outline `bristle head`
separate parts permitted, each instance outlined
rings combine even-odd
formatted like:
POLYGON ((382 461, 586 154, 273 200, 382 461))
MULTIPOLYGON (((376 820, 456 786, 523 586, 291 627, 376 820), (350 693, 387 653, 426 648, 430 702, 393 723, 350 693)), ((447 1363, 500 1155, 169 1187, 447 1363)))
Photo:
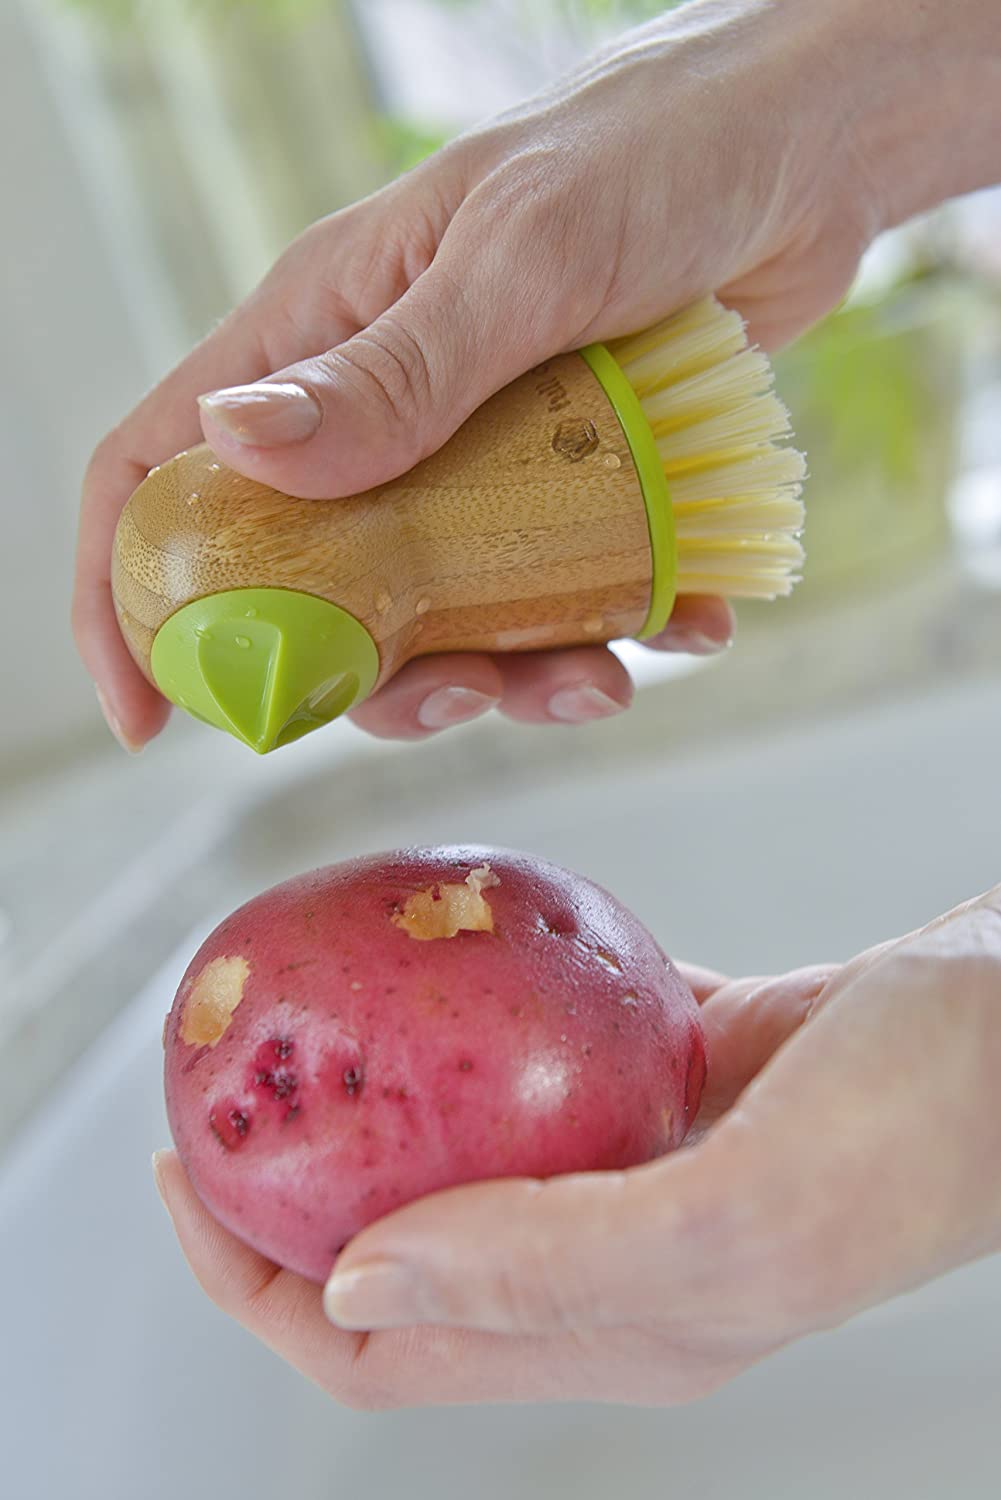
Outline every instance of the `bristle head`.
POLYGON ((638 396, 655 438, 668 483, 676 531, 679 593, 714 593, 737 597, 773 598, 790 593, 804 559, 799 537, 805 519, 800 495, 806 467, 802 455, 783 441, 790 436, 788 412, 773 390, 773 373, 766 355, 749 345, 743 320, 712 297, 707 297, 640 334, 612 341, 608 347, 638 396))

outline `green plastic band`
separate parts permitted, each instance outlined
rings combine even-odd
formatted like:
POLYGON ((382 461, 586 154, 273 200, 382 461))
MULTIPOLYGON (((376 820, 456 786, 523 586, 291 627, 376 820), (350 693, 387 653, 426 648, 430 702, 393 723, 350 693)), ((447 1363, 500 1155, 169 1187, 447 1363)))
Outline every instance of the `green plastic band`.
POLYGON ((361 703, 374 686, 380 667, 378 650, 366 627, 345 611, 318 596, 277 588, 229 590, 203 597, 178 609, 158 630, 151 651, 151 670, 161 693, 191 715, 228 732, 261 755, 291 742, 361 703))
POLYGON ((667 481, 654 436, 639 399, 619 365, 604 344, 592 344, 578 351, 601 385, 613 408, 629 447, 643 496, 647 516, 652 557, 651 597, 646 620, 637 635, 637 639, 647 639, 658 634, 667 624, 675 602, 677 585, 677 553, 673 513, 667 481))

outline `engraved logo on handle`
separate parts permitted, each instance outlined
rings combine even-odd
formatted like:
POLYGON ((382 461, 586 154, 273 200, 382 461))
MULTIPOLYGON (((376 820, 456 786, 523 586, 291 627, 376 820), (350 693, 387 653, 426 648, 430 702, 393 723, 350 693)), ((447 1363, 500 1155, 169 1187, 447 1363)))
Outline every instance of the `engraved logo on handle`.
POLYGON ((534 368, 532 374, 547 377, 536 383, 535 388, 536 394, 544 399, 550 412, 555 412, 566 409, 570 405, 570 401, 562 381, 555 375, 550 374, 551 367, 550 362, 546 362, 534 368))
POLYGON ((570 419, 560 423, 554 431, 551 442, 553 451, 570 462, 578 462, 595 452, 599 445, 600 441, 595 425, 590 419, 570 419))

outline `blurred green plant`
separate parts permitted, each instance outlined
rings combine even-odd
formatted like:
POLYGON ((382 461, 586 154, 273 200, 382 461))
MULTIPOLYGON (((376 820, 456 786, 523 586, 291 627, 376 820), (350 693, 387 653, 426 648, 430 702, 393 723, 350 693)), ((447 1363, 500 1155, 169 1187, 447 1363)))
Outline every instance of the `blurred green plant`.
POLYGON ((845 306, 803 337, 797 346, 795 359, 801 400, 837 418, 831 426, 830 445, 837 472, 848 476, 856 465, 878 463, 886 480, 900 489, 920 482, 921 435, 936 419, 936 407, 922 358, 928 338, 919 323, 917 330, 906 321, 896 328, 891 314, 896 299, 888 293, 875 304, 845 306))
MULTIPOLYGON (((678 7, 685 0, 530 0, 532 13, 536 14, 547 11, 570 20, 583 18, 631 21, 652 17, 678 7)), ((482 0, 436 0, 440 4, 467 8, 482 3, 482 0)))
POLYGON ((178 11, 204 15, 230 16, 242 10, 253 12, 254 16, 273 20, 279 23, 294 23, 331 4, 333 0, 59 0, 65 8, 89 15, 113 25, 124 26, 142 17, 143 13, 172 6, 178 11))
MULTIPOLYGON (((281 22, 296 22, 335 0, 61 0, 65 6, 122 25, 140 17, 145 10, 172 4, 178 8, 205 14, 230 14, 243 10, 251 10, 257 14, 281 22)), ((531 9, 535 16, 547 12, 570 21, 577 19, 636 21, 675 8, 683 0, 532 0, 531 9)), ((468 8, 483 3, 483 0, 436 0, 437 4, 468 8)))
POLYGON ((401 175, 431 156, 448 142, 454 132, 428 124, 418 124, 408 119, 393 115, 381 115, 377 120, 378 143, 384 155, 390 171, 394 176, 401 175))
POLYGON ((969 287, 952 277, 926 268, 917 276, 904 271, 891 284, 869 294, 862 292, 804 335, 775 359, 778 387, 790 407, 797 443, 806 450, 810 469, 805 540, 809 560, 804 582, 792 604, 798 609, 850 588, 881 586, 940 555, 949 531, 945 498, 955 470, 963 373, 964 327, 973 314, 969 287))

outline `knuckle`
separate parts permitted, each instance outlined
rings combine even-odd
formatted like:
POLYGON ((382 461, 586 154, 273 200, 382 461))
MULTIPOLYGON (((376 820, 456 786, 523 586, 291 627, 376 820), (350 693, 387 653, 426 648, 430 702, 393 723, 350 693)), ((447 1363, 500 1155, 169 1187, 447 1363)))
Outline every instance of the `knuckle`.
POLYGON ((553 1318, 553 1313, 538 1285, 537 1267, 533 1258, 530 1262, 523 1259, 517 1265, 503 1264, 495 1269, 492 1296, 503 1327, 519 1334, 548 1328, 553 1318))
POLYGON ((343 357, 350 358, 355 370, 362 376, 392 419, 404 429, 416 427, 417 416, 433 402, 436 392, 436 384, 429 355, 418 336, 397 320, 386 319, 352 339, 352 352, 343 351, 343 357))
POLYGON ((338 1392, 338 1400, 351 1409, 367 1412, 376 1412, 394 1410, 405 1404, 400 1381, 400 1371, 409 1367, 412 1362, 405 1358, 389 1359, 385 1357, 388 1341, 399 1354, 407 1354, 408 1335, 404 1333, 377 1336, 367 1333, 355 1335, 357 1341, 347 1375, 338 1392))
POLYGON ((461 203, 461 197, 449 174, 437 170, 437 162, 426 162, 418 169, 420 180, 405 179, 399 184, 397 193, 386 205, 372 234, 367 237, 359 258, 359 278, 365 286, 373 286, 380 299, 379 313, 429 268, 461 203))
POLYGON ((598 215, 589 173, 569 161, 564 150, 542 145, 525 150, 499 166, 467 202, 479 212, 470 215, 470 229, 474 228, 481 253, 489 252, 500 265, 518 264, 541 291, 537 303, 527 299, 523 315, 530 316, 535 329, 542 318, 544 338, 549 329, 561 344, 569 328, 584 327, 601 308, 610 274, 609 239, 600 229, 608 214, 598 215), (572 276, 565 273, 569 263, 575 268, 572 276))
POLYGON ((357 296, 357 277, 354 269, 359 257, 359 249, 366 239, 365 220, 356 217, 360 209, 342 211, 314 224, 289 246, 262 283, 262 292, 271 293, 286 304, 295 320, 310 332, 321 331, 337 322, 354 319, 357 296))
POLYGON ((188 1257, 189 1266, 201 1290, 215 1306, 231 1317, 237 1317, 239 1304, 243 1301, 249 1304, 249 1299, 243 1299, 231 1280, 214 1262, 188 1257))
POLYGON ((126 438, 122 427, 118 426, 105 435, 96 446, 87 465, 85 483, 88 487, 101 482, 102 477, 116 467, 122 453, 127 450, 126 438))
MULTIPOLYGON (((343 1336, 333 1330, 322 1319, 318 1328, 316 1287, 288 1270, 269 1264, 262 1269, 248 1270, 224 1289, 220 1306, 295 1363, 324 1345, 326 1339, 341 1340, 343 1336)), ((348 1382, 358 1388, 359 1399, 368 1404, 378 1399, 379 1387, 368 1377, 368 1367, 363 1358, 368 1341, 368 1335, 351 1335, 358 1343, 350 1360, 348 1382)))
POLYGON ((570 1327, 569 1320, 562 1299, 554 1300, 547 1268, 540 1256, 521 1248, 516 1260, 499 1264, 493 1270, 488 1298, 498 1325, 510 1333, 528 1335, 545 1333, 570 1327))
POLYGON ((514 223, 551 224, 550 210, 570 204, 577 198, 575 175, 563 149, 543 143, 533 143, 514 153, 495 170, 488 180, 495 197, 509 212, 514 223))
POLYGON ((804 967, 764 981, 746 997, 745 1004, 749 1009, 757 1009, 763 1016, 773 1009, 778 1012, 789 1032, 805 1023, 816 1013, 831 981, 839 971, 840 967, 831 963, 804 967))
POLYGON ((235 1275, 232 1270, 214 1258, 194 1266, 196 1277, 209 1299, 224 1312, 241 1320, 271 1327, 276 1323, 276 1286, 282 1273, 279 1267, 267 1263, 263 1269, 247 1270, 235 1275))
MULTIPOLYGON (((511 1246, 505 1258, 494 1268, 490 1296, 502 1327, 518 1333, 571 1333, 593 1326, 604 1315, 585 1264, 564 1253, 554 1242, 553 1235, 544 1229, 525 1235, 511 1246)), ((535 1197, 536 1209, 545 1225, 553 1194, 559 1191, 560 1179, 539 1183, 535 1197)))
POLYGON ((338 1402, 354 1411, 372 1413, 389 1411, 399 1409, 404 1403, 402 1398, 388 1385, 378 1383, 367 1376, 353 1375, 338 1392, 338 1402))
POLYGON ((410 177, 398 180, 367 200, 341 210, 315 223, 294 241, 265 280, 286 294, 298 321, 313 328, 350 325, 359 330, 383 314, 431 265, 445 232, 461 200, 452 170, 427 172, 417 181, 410 177))

